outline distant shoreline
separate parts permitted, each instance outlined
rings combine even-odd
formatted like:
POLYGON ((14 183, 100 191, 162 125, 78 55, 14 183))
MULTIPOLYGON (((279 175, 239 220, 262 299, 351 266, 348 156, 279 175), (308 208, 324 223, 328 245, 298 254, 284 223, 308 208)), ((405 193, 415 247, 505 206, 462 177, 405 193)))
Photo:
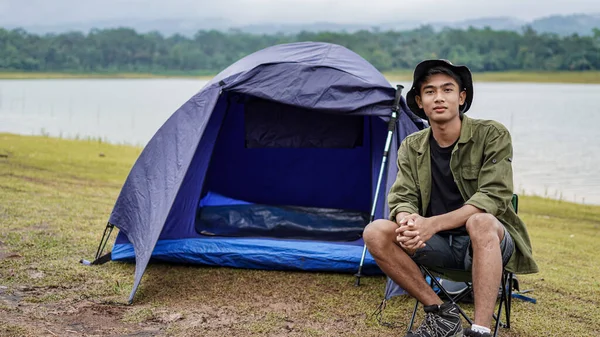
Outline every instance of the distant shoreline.
POLYGON ((181 73, 172 74, 168 73, 163 74, 143 73, 76 73, 44 72, 0 72, 0 79, 7 80, 16 79, 14 80, 29 79, 152 79, 175 78, 211 80, 216 74, 199 74, 191 73, 187 74, 181 73))
MULTIPOLYGON (((600 71, 552 71, 546 72, 534 71, 509 71, 505 72, 491 72, 473 73, 474 80, 484 82, 523 82, 546 83, 571 83, 594 84, 600 84, 600 71)), ((69 73, 47 72, 0 72, 0 79, 5 80, 44 79, 164 79, 175 78, 188 79, 209 80, 216 75, 191 73, 160 74, 144 73, 69 73)), ((408 70, 397 70, 383 73, 386 78, 391 81, 411 81, 412 73, 408 70)))
MULTIPOLYGON (((522 82, 545 83, 569 83, 592 84, 600 84, 600 71, 551 71, 547 72, 519 71, 508 71, 504 72, 482 72, 473 74, 474 81, 479 82, 522 82)), ((409 71, 393 71, 391 72, 383 72, 387 79, 391 81, 412 81, 412 73, 409 71)))

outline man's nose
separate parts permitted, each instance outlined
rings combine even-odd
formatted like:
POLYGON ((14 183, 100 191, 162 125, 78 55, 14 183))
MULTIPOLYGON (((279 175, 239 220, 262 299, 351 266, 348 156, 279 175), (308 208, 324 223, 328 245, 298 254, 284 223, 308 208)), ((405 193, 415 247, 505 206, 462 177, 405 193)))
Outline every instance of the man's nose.
POLYGON ((445 101, 444 100, 444 98, 441 92, 437 91, 439 92, 436 92, 435 97, 435 101, 436 103, 441 102, 445 101))

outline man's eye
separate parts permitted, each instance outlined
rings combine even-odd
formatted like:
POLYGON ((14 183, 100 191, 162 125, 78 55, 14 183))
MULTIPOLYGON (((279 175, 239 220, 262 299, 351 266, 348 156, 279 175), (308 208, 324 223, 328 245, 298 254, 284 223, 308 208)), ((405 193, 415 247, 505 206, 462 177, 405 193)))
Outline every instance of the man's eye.
POLYGON ((446 87, 445 92, 451 92, 454 90, 451 88, 447 88, 446 87))

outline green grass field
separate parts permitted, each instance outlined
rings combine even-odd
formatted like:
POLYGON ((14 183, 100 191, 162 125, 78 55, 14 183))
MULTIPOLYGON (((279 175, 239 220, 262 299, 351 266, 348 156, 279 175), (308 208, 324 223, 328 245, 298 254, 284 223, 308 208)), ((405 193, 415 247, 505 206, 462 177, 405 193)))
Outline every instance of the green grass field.
MULTIPOLYGON (((585 71, 579 72, 575 71, 571 72, 564 71, 546 72, 532 72, 526 71, 522 72, 512 71, 507 72, 498 72, 476 73, 473 74, 475 81, 490 82, 526 82, 549 83, 573 83, 596 84, 600 83, 600 71, 585 71)), ((0 79, 75 79, 92 78, 97 79, 110 78, 133 79, 170 78, 195 78, 208 80, 215 75, 204 72, 197 72, 187 73, 177 72, 158 74, 136 73, 37 73, 12 72, 0 72, 0 79)), ((412 72, 408 70, 399 70, 395 71, 385 72, 384 75, 391 81, 412 81, 412 72)))
MULTIPOLYGON (((379 325, 371 315, 382 299, 385 281, 384 277, 366 277, 358 288, 351 275, 324 273, 281 272, 162 264, 150 264, 133 305, 125 305, 133 283, 134 265, 111 262, 103 266, 89 267, 78 264, 81 258, 92 258, 117 195, 141 148, 112 145, 101 142, 0 134, 0 336, 79 336, 83 335, 190 336, 280 336, 403 336, 414 301, 407 297, 392 298, 384 312, 383 319, 396 325, 394 329, 379 325)), ((512 329, 501 331, 500 336, 597 336, 600 326, 600 207, 532 197, 521 196, 520 213, 528 225, 534 246, 534 253, 541 270, 539 274, 519 276, 521 288, 534 290, 527 295, 537 298, 537 304, 517 300, 513 302, 512 329)))

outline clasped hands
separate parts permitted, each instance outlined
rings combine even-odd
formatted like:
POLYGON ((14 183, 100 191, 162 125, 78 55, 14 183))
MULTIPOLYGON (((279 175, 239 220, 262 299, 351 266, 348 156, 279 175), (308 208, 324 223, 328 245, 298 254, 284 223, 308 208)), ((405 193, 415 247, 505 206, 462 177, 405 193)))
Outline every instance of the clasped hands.
POLYGON ((395 229, 396 239, 399 245, 407 254, 412 255, 419 249, 425 247, 427 242, 435 233, 435 228, 432 222, 432 218, 426 218, 416 214, 408 214, 410 215, 400 216, 397 219, 397 223, 399 227, 395 229))

